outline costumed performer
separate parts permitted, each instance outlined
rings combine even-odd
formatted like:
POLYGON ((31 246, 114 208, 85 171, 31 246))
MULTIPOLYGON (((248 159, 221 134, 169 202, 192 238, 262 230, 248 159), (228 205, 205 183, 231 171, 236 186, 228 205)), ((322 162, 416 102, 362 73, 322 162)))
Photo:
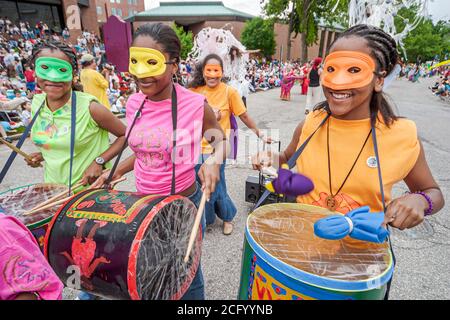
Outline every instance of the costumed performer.
POLYGON ((379 28, 366 25, 356 25, 343 33, 331 46, 321 78, 326 100, 314 109, 298 126, 288 147, 280 154, 266 152, 258 154, 253 160, 255 168, 261 168, 261 163, 286 163, 296 150, 309 136, 314 135, 296 162, 298 171, 312 178, 315 188, 311 193, 297 198, 298 202, 322 207, 345 214, 359 207, 370 206, 370 212, 384 212, 385 218, 384 225, 388 225, 402 230, 415 227, 424 221, 424 217, 438 212, 444 205, 443 195, 430 170, 414 122, 394 114, 391 103, 387 100, 382 91, 384 80, 392 71, 397 61, 396 42, 392 37, 379 28), (393 200, 391 194, 393 185, 403 180, 411 191, 393 200))

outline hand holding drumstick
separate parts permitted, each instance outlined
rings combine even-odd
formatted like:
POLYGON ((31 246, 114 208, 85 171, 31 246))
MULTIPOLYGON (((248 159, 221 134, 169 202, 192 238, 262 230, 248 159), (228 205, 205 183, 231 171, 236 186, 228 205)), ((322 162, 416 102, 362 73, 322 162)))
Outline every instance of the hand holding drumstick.
MULTIPOLYGON (((55 206, 60 205, 71 199, 74 196, 72 195, 69 196, 64 198, 65 199, 56 200, 52 202, 48 202, 50 201, 48 200, 35 207, 27 212, 26 212, 22 215, 25 216, 31 215, 37 212, 49 209, 54 207, 55 206)), ((127 178, 123 177, 119 179, 111 182, 111 188, 112 188, 117 184, 121 182, 127 180, 125 179, 127 178)), ((82 185, 81 183, 74 185, 73 188, 78 187, 82 185)), ((60 194, 52 198, 53 199, 58 198, 56 197, 62 195, 60 194)), ((88 190, 93 189, 91 186, 88 190)), ((64 192, 67 193, 67 191, 64 192)))
POLYGON ((28 165, 32 166, 33 167, 42 167, 41 162, 44 161, 44 160, 41 153, 38 153, 28 154, 16 147, 16 146, 0 137, 0 141, 12 150, 24 157, 24 158, 28 165))

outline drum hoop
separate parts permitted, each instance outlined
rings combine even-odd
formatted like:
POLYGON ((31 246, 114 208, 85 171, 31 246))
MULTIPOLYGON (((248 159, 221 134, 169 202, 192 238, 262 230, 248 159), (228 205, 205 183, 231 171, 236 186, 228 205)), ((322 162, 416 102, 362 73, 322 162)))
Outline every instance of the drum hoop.
MULTIPOLYGON (((66 186, 62 184, 46 183, 36 183, 34 184, 30 184, 18 187, 1 192, 0 195, 1 196, 8 193, 16 191, 22 189, 28 188, 32 186, 43 186, 43 187, 47 186, 51 186, 66 187, 66 186)), ((53 216, 49 216, 49 217, 43 219, 35 222, 31 224, 27 224, 26 226, 29 230, 33 230, 37 228, 41 227, 47 224, 52 220, 53 216)))
MULTIPOLYGON (((378 288, 371 288, 367 286, 371 283, 378 280, 380 285, 379 288, 386 284, 392 277, 394 270, 392 251, 387 247, 389 255, 389 264, 385 271, 378 276, 364 280, 350 281, 340 280, 316 275, 294 267, 277 258, 272 255, 263 247, 254 240, 248 228, 249 222, 252 216, 262 208, 273 207, 279 207, 280 203, 276 204, 271 204, 263 206, 257 209, 248 216, 245 230, 246 240, 254 252, 268 265, 272 268, 283 274, 289 278, 297 280, 312 286, 327 290, 337 290, 343 292, 351 292, 370 291, 378 288), (278 263, 279 267, 275 267, 278 263)), ((340 213, 332 213, 324 208, 306 204, 294 203, 282 203, 283 206, 294 209, 303 208, 312 208, 316 212, 332 215, 333 214, 342 214, 340 213)))
MULTIPOLYGON (((148 229, 156 214, 158 212, 166 205, 176 200, 181 199, 186 199, 190 201, 188 198, 178 195, 174 195, 172 196, 168 196, 152 208, 140 225, 140 226, 136 234, 136 237, 131 246, 129 254, 129 262, 127 270, 127 282, 130 296, 132 300, 141 300, 137 291, 137 284, 136 277, 131 277, 137 274, 136 271, 139 248, 140 248, 142 238, 148 229)), ((192 282, 199 266, 198 262, 200 258, 199 254, 198 257, 193 265, 191 272, 193 276, 190 283, 185 283, 179 292, 175 293, 175 295, 171 298, 172 300, 176 298, 181 294, 182 290, 186 289, 192 282)), ((202 236, 201 231, 197 237, 197 241, 202 241, 202 236)), ((193 204, 194 208, 196 206, 193 204)))

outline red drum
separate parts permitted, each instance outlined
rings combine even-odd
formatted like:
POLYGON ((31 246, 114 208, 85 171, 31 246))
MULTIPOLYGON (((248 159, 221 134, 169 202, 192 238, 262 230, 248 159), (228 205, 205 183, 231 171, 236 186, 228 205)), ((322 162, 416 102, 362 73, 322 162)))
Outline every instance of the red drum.
POLYGON ((181 196, 170 196, 140 195, 136 193, 98 189, 85 191, 76 195, 62 207, 51 222, 45 241, 45 254, 50 264, 62 281, 67 284, 79 275, 80 285, 78 289, 111 299, 131 299, 136 300, 165 299, 180 299, 188 289, 197 271, 201 254, 202 232, 199 232, 188 263, 183 262, 197 209, 189 199, 181 196))

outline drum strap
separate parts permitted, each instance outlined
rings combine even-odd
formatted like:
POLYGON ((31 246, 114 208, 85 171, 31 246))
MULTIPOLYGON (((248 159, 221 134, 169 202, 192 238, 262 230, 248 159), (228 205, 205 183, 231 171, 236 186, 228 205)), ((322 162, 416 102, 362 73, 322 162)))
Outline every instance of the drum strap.
MULTIPOLYGON (((387 208, 386 206, 385 199, 384 190, 381 171, 381 167, 378 149, 375 126, 374 123, 376 121, 371 121, 372 132, 372 136, 374 148, 375 156, 377 161, 377 165, 379 182, 380 190, 382 199, 383 209, 385 213, 387 208)), ((396 262, 396 259, 392 244, 390 237, 389 235, 388 237, 388 241, 391 253, 393 258, 393 263, 395 269, 396 262)), ((385 295, 384 300, 388 300, 391 286, 393 277, 392 279, 392 276, 391 278, 387 284, 387 290, 385 295)), ((389 226, 387 226, 387 227, 389 231, 389 226)))
MULTIPOLYGON (((45 104, 45 100, 44 100, 33 117, 29 124, 26 128, 16 145, 16 147, 20 149, 28 136, 41 110, 45 104)), ((0 183, 2 182, 17 155, 17 151, 12 151, 0 174, 0 183)))
MULTIPOLYGON (((172 114, 173 134, 173 138, 172 165, 172 174, 171 191, 171 195, 174 195, 176 193, 175 176, 175 167, 176 147, 176 143, 177 135, 176 137, 177 123, 177 97, 176 88, 177 87, 173 86, 171 103, 172 107, 172 114)), ((138 118, 141 116, 142 110, 147 99, 146 97, 142 103, 136 113, 129 130, 122 148, 116 159, 109 176, 105 182, 104 187, 107 187, 111 182, 118 165, 121 157, 124 151, 128 145, 128 140, 138 118)))
MULTIPOLYGON (((320 124, 314 131, 303 143, 290 159, 289 159, 287 163, 290 169, 294 167, 296 164, 296 162, 299 157, 304 150, 307 145, 318 130, 324 125, 331 115, 331 113, 327 111, 327 115, 320 124)), ((265 191, 253 208, 252 211, 253 211, 259 207, 267 198, 270 194, 271 193, 269 190, 265 190, 265 191)))
POLYGON ((75 144, 76 122, 76 94, 74 90, 72 90, 71 112, 71 122, 70 153, 70 161, 69 182, 69 196, 71 195, 72 189, 72 182, 73 164, 74 154, 75 144))

